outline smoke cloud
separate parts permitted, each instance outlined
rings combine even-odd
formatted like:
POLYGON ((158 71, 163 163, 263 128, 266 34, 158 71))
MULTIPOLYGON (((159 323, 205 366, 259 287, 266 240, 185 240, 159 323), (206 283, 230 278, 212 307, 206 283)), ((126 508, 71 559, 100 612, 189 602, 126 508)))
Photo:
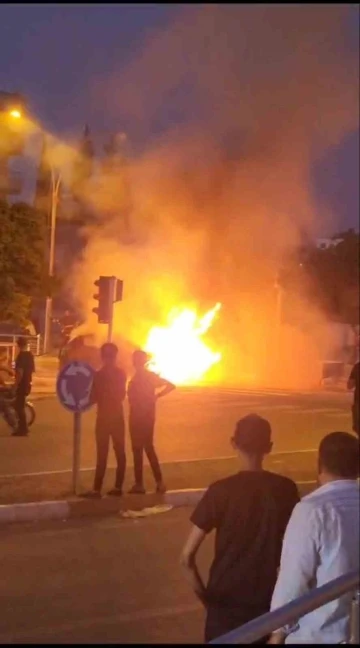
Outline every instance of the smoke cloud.
MULTIPOLYGON (((126 170, 102 174, 85 196, 97 212, 97 223, 86 231, 87 244, 82 261, 70 279, 73 292, 88 318, 87 327, 98 331, 91 313, 94 280, 101 274, 113 274, 125 280, 124 304, 117 306, 116 332, 133 344, 143 344, 150 326, 163 322, 171 307, 191 304, 203 310, 221 300, 224 309, 212 334, 224 352, 224 371, 240 377, 239 362, 247 376, 264 372, 264 356, 269 355, 276 317, 275 277, 284 254, 294 249, 304 234, 315 236, 327 228, 333 215, 321 211, 314 201, 311 188, 311 166, 358 126, 358 58, 343 41, 348 7, 324 5, 241 6, 221 4, 184 9, 167 29, 151 34, 143 48, 125 68, 96 83, 94 96, 113 115, 129 124, 129 130, 143 137, 154 132, 144 153, 130 158, 126 170)), ((295 333, 291 337, 292 354, 291 371, 295 381, 307 380, 307 370, 301 362, 307 342, 295 342, 295 333)), ((314 312, 313 321, 321 319, 314 306, 307 304, 303 307, 314 312)), ((287 358, 289 347, 278 357, 287 358)))

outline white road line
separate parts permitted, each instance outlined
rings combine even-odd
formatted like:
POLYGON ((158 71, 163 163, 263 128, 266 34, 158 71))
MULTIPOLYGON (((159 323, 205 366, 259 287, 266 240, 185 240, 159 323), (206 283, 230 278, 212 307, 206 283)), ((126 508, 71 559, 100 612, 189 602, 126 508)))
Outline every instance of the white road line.
POLYGON ((55 636, 60 633, 65 633, 97 626, 109 626, 117 624, 124 624, 181 615, 201 610, 202 606, 196 603, 163 608, 148 609, 144 610, 97 617, 87 616, 86 618, 73 621, 70 623, 60 623, 53 627, 40 627, 17 630, 10 632, 0 634, 0 644, 12 643, 22 638, 26 638, 46 636, 55 636))
MULTIPOLYGON (((69 474, 72 473, 72 469, 66 469, 64 470, 60 470, 25 473, 18 473, 7 475, 0 474, 0 480, 5 479, 33 477, 55 475, 69 474)), ((226 456, 205 457, 198 459, 184 459, 161 462, 161 466, 168 465, 173 465, 187 463, 192 463, 218 461, 236 459, 236 455, 228 455, 226 456)), ((293 454, 298 454, 313 453, 318 451, 318 448, 312 449, 291 450, 275 452, 271 454, 271 458, 274 458, 278 456, 293 454)), ((95 466, 93 467, 80 468, 80 472, 86 472, 95 471, 95 466)), ((117 467, 109 465, 108 469, 114 469, 117 467)))

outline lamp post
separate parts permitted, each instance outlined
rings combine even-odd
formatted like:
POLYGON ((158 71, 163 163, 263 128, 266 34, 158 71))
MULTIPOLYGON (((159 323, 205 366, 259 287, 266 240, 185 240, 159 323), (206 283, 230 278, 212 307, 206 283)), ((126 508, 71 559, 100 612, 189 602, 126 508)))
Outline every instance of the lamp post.
MULTIPOLYGON (((61 174, 56 172, 53 166, 51 166, 51 207, 50 230, 49 261, 49 279, 53 278, 54 274, 55 254, 55 242, 56 230, 57 210, 59 191, 61 183, 61 174)), ((45 312, 44 343, 44 353, 48 352, 49 348, 52 311, 52 297, 48 295, 46 299, 45 312)))

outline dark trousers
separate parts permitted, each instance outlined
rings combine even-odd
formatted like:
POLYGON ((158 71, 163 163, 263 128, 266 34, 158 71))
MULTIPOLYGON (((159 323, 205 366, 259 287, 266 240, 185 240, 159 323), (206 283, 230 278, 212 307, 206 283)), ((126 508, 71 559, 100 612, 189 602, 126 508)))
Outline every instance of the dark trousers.
MULTIPOLYGON (((209 607, 207 610, 205 629, 205 643, 207 643, 239 627, 265 613, 269 611, 268 609, 259 609, 251 611, 238 608, 227 608, 209 607)), ((268 638, 266 637, 252 643, 259 644, 266 644, 268 638)))
POLYGON ((95 431, 96 438, 97 458, 94 482, 94 490, 101 491, 107 465, 110 438, 111 438, 116 458, 117 466, 116 475, 115 488, 122 490, 126 466, 125 441, 125 428, 123 414, 109 418, 105 418, 97 417, 95 431))
POLYGON ((359 437, 360 435, 359 414, 360 406, 360 402, 353 401, 355 402, 354 403, 352 407, 352 424, 353 430, 359 437))
POLYGON ((16 390, 14 404, 14 408, 16 412, 18 421, 17 432, 20 434, 28 434, 28 429, 25 410, 26 398, 29 393, 29 390, 23 389, 21 387, 16 390))
POLYGON ((162 475, 157 455, 153 444, 155 420, 152 418, 136 418, 130 415, 129 422, 129 427, 133 453, 135 481, 138 485, 143 484, 143 452, 147 457, 156 482, 159 483, 162 481, 162 475))

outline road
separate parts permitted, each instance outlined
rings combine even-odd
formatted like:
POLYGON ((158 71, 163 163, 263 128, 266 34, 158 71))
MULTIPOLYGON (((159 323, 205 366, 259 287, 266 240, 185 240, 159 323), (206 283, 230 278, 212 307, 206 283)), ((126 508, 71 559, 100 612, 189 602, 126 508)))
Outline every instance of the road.
MULTIPOLYGON (((159 402, 156 435, 156 444, 162 462, 179 462, 211 458, 228 457, 233 454, 229 442, 236 420, 250 412, 256 412, 269 419, 273 428, 274 453, 296 452, 316 449, 323 434, 336 430, 351 430, 350 412, 351 394, 341 393, 294 393, 282 391, 253 391, 207 388, 184 388, 176 391, 159 402)), ((4 423, 0 421, 0 476, 71 470, 72 463, 72 416, 62 408, 55 397, 47 397, 36 401, 37 420, 28 438, 11 438, 4 423)), ((94 409, 83 415, 82 452, 82 468, 86 471, 94 466, 95 451, 94 436, 94 409)), ((129 464, 132 464, 130 448, 127 439, 129 464)), ((110 465, 114 465, 114 459, 111 454, 110 465)))
MULTIPOLYGON (((203 611, 190 590, 179 565, 179 553, 189 527, 188 519, 190 510, 179 509, 134 522, 117 518, 76 522, 13 526, 2 529, 2 573, 0 588, 2 607, 0 619, 0 643, 47 643, 202 643, 203 611)), ((212 541, 208 539, 200 556, 200 564, 205 576, 209 564, 212 541)))

